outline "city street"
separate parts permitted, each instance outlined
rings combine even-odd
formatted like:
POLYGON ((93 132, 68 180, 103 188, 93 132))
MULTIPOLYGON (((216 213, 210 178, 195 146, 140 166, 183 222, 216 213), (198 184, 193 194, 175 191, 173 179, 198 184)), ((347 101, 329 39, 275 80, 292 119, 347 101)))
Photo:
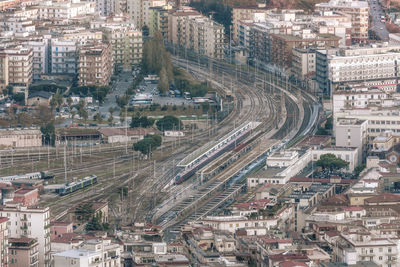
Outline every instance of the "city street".
POLYGON ((372 19, 371 26, 371 28, 382 41, 388 41, 389 39, 389 33, 387 30, 385 22, 381 22, 381 16, 385 16, 385 15, 380 4, 379 4, 378 0, 368 0, 370 8, 370 15, 372 19))

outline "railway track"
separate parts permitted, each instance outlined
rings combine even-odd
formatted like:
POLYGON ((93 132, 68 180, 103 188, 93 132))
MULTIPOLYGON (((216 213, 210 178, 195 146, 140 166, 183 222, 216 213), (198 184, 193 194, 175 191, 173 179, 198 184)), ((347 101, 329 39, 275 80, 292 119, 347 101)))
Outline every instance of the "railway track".
MULTIPOLYGON (((170 232, 175 232, 179 231, 180 227, 190 221, 197 220, 208 214, 221 205, 227 198, 241 190, 241 185, 234 184, 231 186, 226 187, 228 181, 232 177, 239 171, 249 164, 249 162, 253 162, 258 157, 252 158, 255 154, 251 153, 242 159, 238 160, 234 167, 230 168, 221 175, 219 175, 198 190, 194 195, 192 194, 179 203, 175 204, 173 208, 161 215, 156 221, 162 225, 165 231, 170 232)), ((289 136, 293 138, 293 127, 298 130, 294 134, 296 134, 303 124, 303 119, 300 115, 301 111, 304 115, 304 108, 303 103, 297 103, 294 96, 280 86, 279 90, 284 93, 285 101, 285 109, 286 119, 270 138, 282 139, 289 136)), ((245 76, 245 72, 241 70, 240 74, 241 80, 247 82, 244 86, 257 97, 251 99, 251 106, 263 103, 262 99, 258 104, 254 99, 258 99, 262 98, 262 93, 264 88, 260 88, 255 85, 255 90, 251 90, 248 85, 252 83, 250 75, 245 76)), ((267 125, 265 132, 271 131, 274 126, 274 119, 263 119, 263 123, 267 125)), ((253 108, 251 111, 255 116, 259 117, 261 113, 253 108)), ((257 74, 254 74, 253 80, 253 84, 256 84, 257 74)), ((224 65, 219 69, 224 71, 224 65)), ((244 85, 238 82, 239 87, 244 85)), ((261 153, 259 152, 255 152, 257 156, 261 153)))

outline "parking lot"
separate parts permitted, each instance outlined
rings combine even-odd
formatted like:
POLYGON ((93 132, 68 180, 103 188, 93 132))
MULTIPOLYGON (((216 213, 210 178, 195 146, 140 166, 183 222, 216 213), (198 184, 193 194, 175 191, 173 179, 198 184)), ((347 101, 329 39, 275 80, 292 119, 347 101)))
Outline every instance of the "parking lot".
POLYGON ((153 99, 152 103, 162 105, 160 106, 167 105, 183 105, 181 104, 188 105, 193 105, 193 101, 192 100, 188 100, 182 97, 178 97, 170 96, 169 94, 166 96, 160 96, 158 92, 157 85, 157 84, 148 83, 142 82, 144 83, 141 83, 138 89, 141 90, 136 93, 147 94, 151 94, 153 98, 151 99, 153 99))

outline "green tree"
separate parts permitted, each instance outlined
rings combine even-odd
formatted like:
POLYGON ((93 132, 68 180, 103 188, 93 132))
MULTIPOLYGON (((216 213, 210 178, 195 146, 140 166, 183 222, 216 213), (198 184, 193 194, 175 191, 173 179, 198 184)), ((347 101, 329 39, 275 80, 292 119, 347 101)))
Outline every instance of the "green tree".
POLYGON ((27 113, 26 112, 22 112, 18 114, 18 122, 21 126, 26 127, 31 126, 33 124, 33 120, 31 116, 27 113))
POLYGON ((73 101, 71 97, 69 96, 66 101, 69 109, 69 112, 73 103, 73 101))
POLYGON ((335 170, 341 169, 346 167, 350 164, 344 160, 341 159, 336 157, 334 154, 329 153, 321 155, 320 159, 315 164, 325 170, 328 169, 332 171, 335 170))
POLYGON ((328 130, 332 130, 333 128, 333 120, 332 116, 328 118, 327 119, 325 125, 325 129, 328 130))
POLYGON ((367 165, 364 164, 360 165, 356 167, 355 167, 354 171, 354 175, 357 177, 359 177, 359 174, 367 167, 365 166, 367 165))
POLYGON ((111 125, 113 125, 114 118, 112 114, 111 113, 108 119, 108 123, 111 125))
POLYGON ((318 127, 318 129, 315 134, 318 135, 329 135, 328 131, 325 129, 321 127, 318 127))
POLYGON ((6 86, 7 94, 10 96, 12 96, 14 92, 14 90, 13 86, 9 85, 6 86))
POLYGON ((140 151, 142 154, 150 156, 153 150, 154 150, 161 145, 162 141, 162 137, 158 135, 145 135, 144 138, 133 145, 133 149, 136 151, 140 151))
POLYGON ((56 105, 59 109, 63 103, 63 98, 59 90, 58 89, 56 93, 53 97, 54 100, 55 98, 55 100, 56 105))
POLYGON ((114 112, 115 111, 113 107, 110 107, 108 111, 109 111, 110 115, 112 116, 114 112))
POLYGON ((12 99, 18 104, 21 105, 25 105, 25 93, 23 93, 19 92, 21 93, 16 93, 12 95, 12 99))
POLYGON ((205 102, 201 103, 201 105, 203 114, 205 114, 209 111, 210 107, 210 106, 209 102, 205 102))
POLYGON ((93 117, 94 120, 100 124, 101 122, 102 124, 102 119, 103 121, 101 114, 102 113, 97 112, 99 113, 96 113, 93 117))
POLYGON ((53 112, 54 111, 57 104, 56 99, 53 97, 52 97, 49 104, 50 104, 51 111, 53 112))
POLYGON ((93 215, 94 211, 92 203, 82 203, 84 204, 80 204, 76 207, 74 212, 76 216, 79 221, 88 221, 93 215))
POLYGON ((140 116, 139 118, 138 114, 132 118, 130 126, 132 128, 139 128, 137 127, 147 128, 153 126, 154 122, 154 119, 150 118, 149 118, 146 116, 140 116))
POLYGON ((157 121, 156 125, 159 130, 162 131, 174 130, 178 130, 182 128, 182 124, 180 120, 177 118, 173 116, 168 115, 166 116, 165 116, 161 119, 157 121))
POLYGON ((168 92, 169 88, 169 83, 167 73, 164 67, 160 72, 159 77, 158 87, 156 88, 161 92, 159 93, 164 93, 168 92))
POLYGON ((55 130, 54 123, 50 122, 40 128, 42 135, 42 143, 45 145, 49 145, 54 146, 55 142, 55 130))
POLYGON ((88 117, 88 111, 87 113, 86 109, 82 109, 79 111, 80 115, 79 113, 80 117, 84 120, 85 127, 86 126, 88 117))

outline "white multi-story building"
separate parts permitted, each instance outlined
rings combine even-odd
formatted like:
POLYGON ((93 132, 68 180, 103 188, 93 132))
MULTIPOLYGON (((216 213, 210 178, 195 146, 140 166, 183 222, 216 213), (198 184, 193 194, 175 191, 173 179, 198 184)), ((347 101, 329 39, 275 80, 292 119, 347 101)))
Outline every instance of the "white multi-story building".
POLYGON ((51 259, 50 256, 50 213, 49 208, 38 208, 21 206, 20 204, 8 204, 0 208, 0 217, 6 217, 9 219, 8 226, 8 237, 17 238, 24 236, 32 237, 37 239, 39 244, 39 266, 50 266, 51 259))
MULTIPOLYGON (((334 119, 337 120, 340 118, 350 118, 368 121, 367 128, 367 134, 369 142, 379 135, 388 131, 392 131, 394 133, 400 133, 400 111, 392 108, 383 109, 369 108, 362 109, 346 109, 335 113, 334 119)), ((334 121, 334 125, 337 123, 334 121)))
POLYGON ((39 19, 54 19, 58 20, 63 19, 69 19, 84 15, 94 14, 95 10, 95 3, 77 0, 70 0, 63 2, 43 1, 38 7, 39 11, 38 16, 39 19))
POLYGON ((237 230, 242 228, 246 229, 248 235, 263 235, 267 234, 270 229, 277 226, 278 222, 278 218, 258 219, 249 219, 244 216, 208 216, 201 220, 202 223, 211 227, 216 230, 223 231, 227 231, 233 233, 237 230))
POLYGON ((33 40, 25 42, 24 44, 26 47, 30 47, 33 51, 33 80, 39 80, 43 74, 48 74, 49 72, 49 64, 50 60, 49 55, 50 41, 51 37, 49 36, 42 36, 44 37, 37 40, 33 40))
POLYGON ((327 3, 320 3, 315 5, 316 11, 333 11, 342 12, 351 15, 352 31, 352 40, 356 42, 365 42, 368 40, 369 20, 369 6, 367 1, 340 0, 331 0, 327 3))
POLYGON ((103 38, 103 33, 100 31, 92 30, 88 30, 84 28, 80 28, 82 29, 77 29, 65 31, 63 35, 63 39, 66 40, 71 40, 76 41, 78 45, 84 45, 90 42, 96 41, 101 42, 103 38))
POLYGON ((341 233, 339 239, 334 248, 334 252, 337 258, 337 261, 346 263, 350 265, 357 264, 357 262, 366 261, 374 262, 378 265, 383 267, 398 266, 397 256, 398 258, 398 242, 397 238, 391 239, 390 237, 384 238, 378 236, 374 236, 367 231, 357 230, 358 231, 341 233))
POLYGON ((17 33, 30 33, 35 32, 35 26, 32 20, 24 18, 19 18, 11 17, 13 18, 8 18, 8 19, 1 22, 2 27, 7 31, 11 31, 17 33))
POLYGON ((378 87, 387 92, 393 92, 397 91, 398 66, 400 61, 400 46, 390 46, 386 45, 380 46, 373 45, 364 47, 354 47, 346 49, 328 49, 326 52, 318 51, 316 58, 316 65, 317 79, 321 89, 328 90, 327 85, 332 93, 340 86, 346 83, 359 83, 363 82, 366 85, 378 87))
POLYGON ((69 74, 73 75, 77 74, 78 55, 77 52, 77 42, 74 40, 52 39, 51 42, 51 72, 54 74, 69 74))
POLYGON ((111 243, 111 240, 87 240, 81 245, 79 249, 74 249, 54 254, 54 263, 55 267, 74 266, 86 266, 109 267, 117 267, 121 266, 121 262, 120 258, 121 252, 121 246, 118 244, 111 243))
POLYGON ((344 109, 359 108, 357 109, 366 108, 372 106, 388 107, 393 106, 399 103, 388 93, 378 88, 371 87, 360 85, 359 86, 343 88, 337 90, 333 93, 332 98, 332 109, 334 115, 341 110, 344 109))
POLYGON ((366 120, 348 119, 337 119, 335 126, 335 134, 336 146, 343 147, 356 147, 359 149, 358 158, 359 156, 358 162, 362 163, 362 159, 366 152, 367 146, 367 126, 368 124, 366 120))

